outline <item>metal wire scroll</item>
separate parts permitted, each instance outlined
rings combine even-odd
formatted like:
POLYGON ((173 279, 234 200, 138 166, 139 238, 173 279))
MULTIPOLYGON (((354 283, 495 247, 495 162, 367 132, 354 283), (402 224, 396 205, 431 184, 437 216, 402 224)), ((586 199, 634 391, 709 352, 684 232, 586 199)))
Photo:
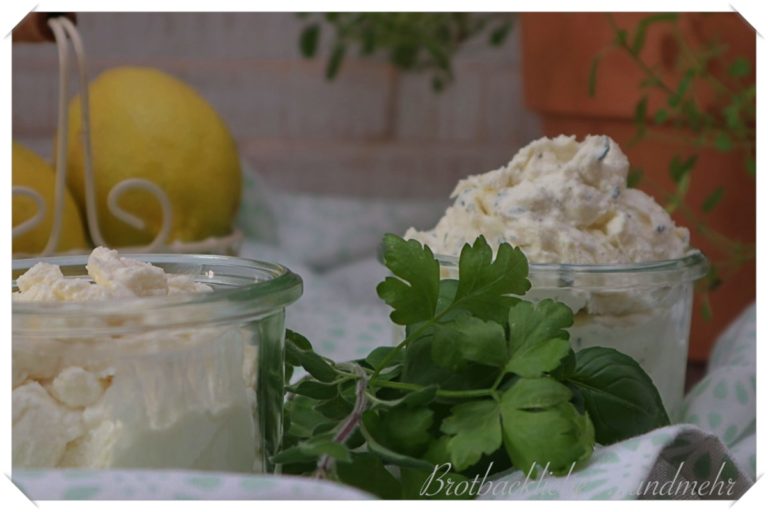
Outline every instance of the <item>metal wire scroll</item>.
MULTIPOLYGON (((68 149, 67 101, 69 77, 69 58, 68 43, 72 44, 78 68, 78 81, 81 98, 81 142, 83 150, 85 193, 85 210, 88 232, 93 243, 98 246, 107 245, 101 231, 96 200, 96 176, 94 171, 92 155, 87 63, 83 41, 74 23, 65 17, 55 17, 47 21, 54 35, 58 52, 59 73, 58 94, 58 118, 56 143, 55 184, 52 214, 53 220, 48 240, 42 252, 33 256, 43 257, 54 254, 60 238, 62 225, 62 214, 66 184, 68 149)), ((141 178, 130 178, 113 185, 107 196, 107 210, 122 221, 138 229, 146 227, 144 221, 121 207, 120 198, 130 190, 142 190, 152 195, 161 207, 162 221, 159 231, 148 245, 141 247, 120 248, 122 252, 233 252, 240 244, 243 235, 236 230, 229 236, 218 238, 214 237, 196 242, 168 242, 173 220, 172 205, 166 192, 154 182, 141 178)), ((35 202, 35 215, 12 228, 13 238, 18 237, 38 227, 44 220, 49 207, 43 197, 32 188, 14 185, 12 192, 14 196, 27 196, 35 202)))

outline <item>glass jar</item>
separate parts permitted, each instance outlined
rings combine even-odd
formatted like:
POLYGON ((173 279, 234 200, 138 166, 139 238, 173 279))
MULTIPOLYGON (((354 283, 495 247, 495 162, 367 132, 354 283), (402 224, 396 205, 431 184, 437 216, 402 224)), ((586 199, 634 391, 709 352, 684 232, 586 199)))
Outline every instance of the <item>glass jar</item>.
MULTIPOLYGON (((284 325, 286 308, 302 294, 302 279, 283 266, 227 256, 166 254, 133 255, 129 257, 153 264, 170 274, 184 274, 213 288, 213 292, 90 302, 13 302, 12 323, 13 391, 13 467, 174 468, 247 472, 271 472, 269 458, 279 447, 282 431, 282 409, 284 390, 284 325)), ((58 265, 66 278, 88 278, 85 266, 88 256, 66 256, 13 261, 13 287, 16 291, 16 278, 40 261, 58 265)))
MULTIPOLYGON (((699 252, 693 252, 679 259, 620 265, 529 264, 530 289, 524 298, 534 301, 550 298, 567 304, 574 313, 574 325, 569 329, 571 343, 574 350, 592 346, 601 346, 613 348, 634 358, 653 380, 669 413, 673 416, 683 397, 693 299, 693 282, 706 274, 708 267, 707 259, 699 252)), ((458 278, 458 258, 438 255, 442 278, 458 278)))

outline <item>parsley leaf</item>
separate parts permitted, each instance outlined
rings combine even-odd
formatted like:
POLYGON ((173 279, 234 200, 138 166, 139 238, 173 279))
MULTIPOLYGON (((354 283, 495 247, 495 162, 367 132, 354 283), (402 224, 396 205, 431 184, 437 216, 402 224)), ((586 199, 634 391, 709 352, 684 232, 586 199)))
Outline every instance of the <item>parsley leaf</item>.
POLYGON ((524 410, 514 406, 512 388, 502 396, 501 405, 503 444, 511 460, 515 466, 527 472, 539 466, 556 474, 566 473, 571 469, 571 465, 585 460, 591 456, 594 443, 594 429, 587 414, 582 414, 569 402, 562 402, 544 409, 524 410))
POLYGON ((491 454, 501 446, 501 425, 499 415, 499 406, 495 400, 481 400, 463 403, 452 408, 451 415, 442 421, 441 430, 445 433, 451 435, 446 446, 455 469, 462 470, 476 463, 483 454, 491 454))
POLYGON ((501 244, 497 251, 496 258, 492 262, 492 251, 484 237, 480 235, 473 245, 465 244, 461 252, 459 262, 459 281, 453 305, 458 305, 479 318, 487 320, 494 320, 502 323, 506 320, 509 307, 518 300, 507 296, 511 294, 522 295, 531 287, 527 278, 528 270, 528 263, 522 252, 518 248, 513 249, 509 244, 501 244))
POLYGON ((406 240, 388 233, 383 240, 385 264, 396 277, 388 277, 377 286, 377 293, 393 310, 389 317, 397 324, 402 325, 412 324, 432 319, 436 310, 439 292, 440 274, 439 264, 429 247, 425 246, 414 240, 406 240))
POLYGON ((505 370, 526 377, 534 377, 555 370, 570 351, 569 336, 565 328, 572 324, 572 311, 564 304, 547 299, 535 305, 528 302, 520 302, 509 310, 510 349, 512 354, 505 370))
POLYGON ((467 362, 471 362, 500 367, 504 365, 508 358, 507 344, 503 327, 495 322, 485 321, 478 318, 466 315, 457 318, 449 322, 437 324, 434 329, 434 341, 432 345, 432 358, 438 364, 446 368, 458 369, 467 362))
POLYGON ((504 393, 504 400, 507 407, 512 407, 516 409, 539 409, 553 406, 570 400, 572 396, 571 390, 566 386, 554 379, 549 377, 542 377, 538 378, 521 378, 511 387, 504 393))

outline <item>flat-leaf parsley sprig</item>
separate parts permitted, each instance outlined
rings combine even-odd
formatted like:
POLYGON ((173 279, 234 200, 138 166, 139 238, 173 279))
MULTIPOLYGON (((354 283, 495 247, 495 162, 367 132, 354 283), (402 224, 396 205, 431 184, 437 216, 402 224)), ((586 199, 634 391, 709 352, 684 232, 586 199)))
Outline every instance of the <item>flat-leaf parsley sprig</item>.
POLYGON ((534 303, 522 299, 529 287, 527 261, 521 250, 502 243, 495 254, 482 236, 461 250, 458 279, 441 279, 439 262, 427 246, 388 233, 383 240, 383 261, 392 274, 377 286, 378 296, 392 308, 391 321, 405 327, 405 338, 395 346, 379 346, 363 359, 338 363, 316 353, 307 339, 291 330, 286 333, 286 368, 289 379, 294 367, 302 367, 309 375, 287 387, 285 436, 282 450, 273 459, 286 473, 311 475, 338 480, 385 498, 417 498, 434 466, 450 464, 450 476, 456 483, 485 473, 491 463, 494 473, 514 467, 527 471, 543 468, 555 474, 566 474, 591 457, 595 443, 608 444, 670 424, 659 395, 650 378, 632 358, 610 348, 594 347, 574 352, 569 343, 568 327, 573 324, 573 314, 567 305, 549 299, 534 303))

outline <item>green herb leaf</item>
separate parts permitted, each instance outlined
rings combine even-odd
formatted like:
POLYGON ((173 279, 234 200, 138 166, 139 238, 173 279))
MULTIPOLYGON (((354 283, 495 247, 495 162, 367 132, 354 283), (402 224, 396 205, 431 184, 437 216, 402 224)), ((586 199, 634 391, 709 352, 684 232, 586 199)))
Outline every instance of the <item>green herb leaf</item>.
POLYGON ((286 391, 316 399, 329 399, 335 396, 338 391, 335 383, 324 383, 312 380, 302 380, 294 385, 286 387, 286 391))
POLYGON ((380 413, 376 428, 377 438, 380 442, 396 452, 412 456, 417 456, 425 450, 431 439, 429 431, 433 421, 433 411, 428 408, 422 408, 402 406, 398 406, 380 413))
POLYGON ((337 462, 336 466, 337 474, 342 482, 375 495, 383 499, 399 499, 401 495, 401 484, 386 468, 379 457, 372 453, 351 453, 351 462, 337 462))
POLYGON ((662 108, 659 108, 654 115, 654 122, 658 125, 665 123, 669 118, 669 113, 666 109, 662 108))
POLYGON ((592 454, 594 442, 594 430, 588 414, 582 414, 569 402, 563 402, 551 407, 539 410, 521 410, 515 407, 508 397, 509 391, 502 396, 501 407, 503 444, 513 464, 527 474, 538 466, 557 474, 565 474, 575 465, 589 458, 592 454))
POLYGON ((333 80, 339 72, 346 53, 346 47, 342 44, 337 43, 334 47, 326 67, 326 78, 329 80, 333 80))
POLYGON ((662 22, 673 22, 677 20, 677 13, 661 13, 648 16, 644 18, 637 24, 637 28, 634 35, 632 44, 630 49, 634 55, 638 55, 643 48, 645 43, 647 29, 654 24, 662 22))
POLYGON ((442 421, 441 430, 451 436, 446 446, 455 469, 460 471, 476 463, 483 454, 490 454, 501 446, 501 429, 498 404, 492 400, 479 400, 463 403, 452 408, 451 415, 442 421))
POLYGON ((597 74, 599 66, 604 54, 600 53, 592 59, 590 66, 588 78, 588 93, 590 97, 594 97, 596 93, 597 74))
POLYGON ((410 407, 416 407, 425 406, 434 399, 437 393, 438 387, 434 385, 425 386, 425 387, 418 391, 414 391, 405 395, 402 400, 403 405, 410 407))
POLYGON ((567 380, 582 396, 587 411, 594 424, 597 442, 607 445, 668 425, 669 420, 658 392, 650 378, 634 359, 613 349, 601 347, 590 347, 576 353, 576 367, 567 380))
POLYGON ((495 322, 486 321, 470 316, 461 316, 449 322, 436 325, 432 347, 432 359, 437 363, 446 368, 457 369, 467 361, 499 367, 503 366, 508 359, 507 344, 503 327, 495 322))
POLYGON ((752 176, 756 176, 756 161, 754 157, 751 157, 746 160, 746 169, 748 174, 752 176))
POLYGON ((332 441, 327 434, 326 434, 300 442, 296 445, 286 449, 275 455, 272 460, 274 464, 289 464, 310 461, 316 459, 318 456, 327 455, 337 460, 350 462, 351 458, 349 450, 342 444, 332 441))
POLYGON ((286 433, 297 438, 307 438, 312 437, 316 426, 334 422, 317 410, 316 406, 317 402, 314 400, 304 396, 296 396, 286 402, 285 409, 285 415, 289 424, 286 429, 286 433))
POLYGON ((490 35, 489 40, 490 44, 494 46, 499 46, 503 44, 506 40, 513 26, 512 22, 506 22, 492 31, 490 35))
POLYGON ((347 417, 351 412, 353 408, 353 404, 340 395, 337 395, 332 398, 323 401, 314 405, 315 410, 330 419, 338 421, 347 417))
POLYGON ((569 341, 561 338, 554 338, 533 344, 525 345, 515 351, 505 369, 508 372, 514 373, 523 377, 536 377, 548 372, 555 370, 560 364, 563 358, 567 356, 570 349, 569 341))
POLYGON ((365 361, 371 369, 378 369, 388 357, 388 362, 386 367, 380 368, 383 369, 402 363, 403 359, 403 348, 387 346, 382 346, 374 349, 365 359, 365 361), (394 356, 390 356, 391 352, 395 352, 394 356))
POLYGON ((528 302, 521 302, 512 307, 509 312, 509 329, 511 357, 505 370, 526 377, 535 377, 557 368, 570 349, 568 341, 569 335, 565 329, 573 323, 572 313, 566 305, 546 298, 535 305, 528 302))
POLYGON ((300 37, 300 48, 302 55, 306 58, 312 58, 316 53, 318 43, 320 34, 320 26, 317 24, 312 24, 305 27, 302 31, 300 37))
POLYGON ((679 156, 675 155, 669 165, 669 173, 674 182, 678 184, 691 172, 695 165, 698 157, 698 155, 693 155, 682 161, 679 156))
POLYGON ((728 74, 735 78, 739 78, 747 76, 751 70, 751 64, 746 58, 742 57, 737 57, 728 68, 728 74))
POLYGON ((711 212, 723 198, 725 190, 722 186, 718 186, 714 191, 707 196, 703 202, 701 207, 704 212, 707 213, 711 212))
POLYGON ((732 148, 732 142, 730 136, 725 132, 719 132, 716 136, 714 141, 714 145, 717 150, 724 152, 730 151, 732 148))
MULTIPOLYGON (((689 69, 683 75, 675 92, 668 97, 668 103, 670 107, 676 107, 680 105, 690 86, 695 75, 695 70, 689 69)), ((695 108, 695 104, 689 102, 689 106, 695 108)), ((690 113, 698 116, 698 110, 690 113)))
POLYGON ((638 186, 642 179, 644 172, 642 168, 636 167, 632 167, 629 171, 627 177, 627 188, 634 188, 638 186))
POLYGON ((331 365, 322 357, 310 349, 303 349, 302 346, 307 346, 306 338, 291 331, 286 333, 286 360, 297 366, 302 366, 310 375, 323 382, 332 382, 338 377, 337 373, 331 365))
POLYGON ((371 431, 372 429, 376 431, 379 423, 379 419, 375 412, 370 410, 364 413, 362 422, 360 426, 360 431, 365 439, 369 450, 380 457, 385 461, 399 466, 410 467, 432 471, 434 468, 430 462, 420 459, 399 453, 385 446, 375 438, 371 431))
POLYGON ((614 43, 619 46, 626 46, 627 44, 627 31, 624 29, 618 29, 617 31, 616 29, 614 43))
POLYGON ((492 383, 497 372, 489 371, 488 366, 476 364, 469 361, 455 369, 449 369, 436 363, 433 359, 435 338, 431 334, 411 341, 407 350, 401 380, 405 382, 427 386, 436 385, 445 390, 476 389, 487 387, 492 383))
MULTIPOLYGON (((301 350, 312 350, 312 346, 308 339, 299 333, 289 329, 286 329, 285 334, 286 341, 293 345, 297 348, 301 350)), ((298 366, 299 364, 297 360, 294 364, 294 366, 298 366)))
POLYGON ((571 390, 566 386, 554 379, 549 377, 542 377, 538 378, 521 378, 506 391, 504 395, 504 401, 507 406, 522 410, 527 409, 539 409, 551 407, 570 400, 572 396, 571 390))
POLYGON ((406 241, 396 235, 386 234, 383 243, 383 254, 385 265, 396 277, 387 277, 377 288, 378 296, 394 309, 389 318, 400 326, 429 320, 434 316, 438 300, 440 275, 439 264, 429 247, 425 246, 414 240, 406 241))
POLYGON ((512 294, 522 295, 531 287, 527 278, 528 270, 527 260, 520 250, 504 243, 499 246, 495 260, 492 260, 492 251, 484 237, 480 236, 473 245, 465 244, 459 257, 459 281, 453 305, 454 304, 482 319, 504 323, 512 299, 504 296, 512 294))
POLYGON ((643 95, 643 98, 636 104, 635 108, 634 117, 634 121, 635 127, 638 133, 637 137, 642 136, 645 130, 645 122, 647 114, 648 97, 643 95))

